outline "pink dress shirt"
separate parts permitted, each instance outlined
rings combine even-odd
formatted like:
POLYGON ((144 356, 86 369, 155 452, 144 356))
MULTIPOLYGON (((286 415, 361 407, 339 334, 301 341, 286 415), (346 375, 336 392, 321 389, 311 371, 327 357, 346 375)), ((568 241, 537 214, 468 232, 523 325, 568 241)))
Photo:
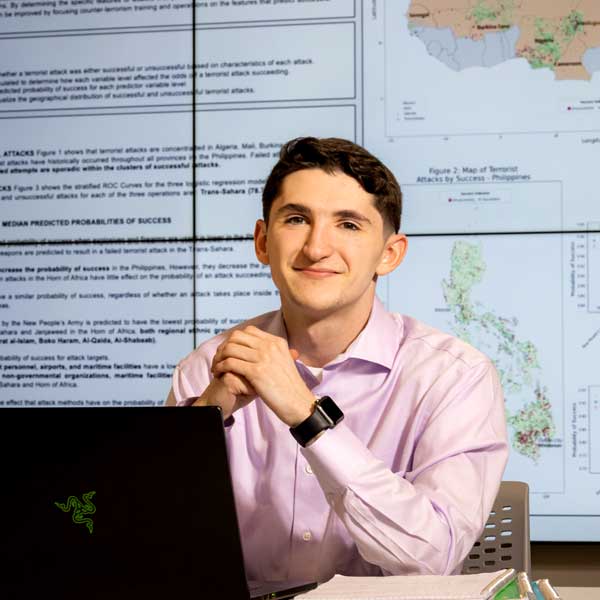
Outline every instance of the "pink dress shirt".
MULTIPOLYGON (((260 581, 324 581, 335 575, 455 574, 483 528, 496 495, 508 455, 503 395, 496 371, 488 358, 468 344, 404 315, 388 313, 376 297, 368 324, 345 352, 324 367, 321 384, 299 360, 296 364, 302 377, 315 396, 330 395, 346 415, 344 420, 305 450, 296 443, 286 426, 258 399, 235 413, 233 424, 225 429, 248 579, 260 581)), ((210 366, 216 348, 224 339, 224 333, 203 343, 175 368, 171 397, 180 405, 202 393, 211 379, 210 366)), ((245 322, 282 337, 287 336, 280 310, 245 322)))

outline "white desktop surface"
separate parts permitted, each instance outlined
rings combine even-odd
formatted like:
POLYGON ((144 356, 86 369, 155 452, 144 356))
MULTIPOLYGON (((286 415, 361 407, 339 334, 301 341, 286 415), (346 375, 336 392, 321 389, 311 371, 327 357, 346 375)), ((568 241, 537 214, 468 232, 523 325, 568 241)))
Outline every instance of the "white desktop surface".
POLYGON ((556 590, 560 594, 561 600, 600 600, 600 588, 596 587, 592 588, 588 587, 557 587, 556 590))

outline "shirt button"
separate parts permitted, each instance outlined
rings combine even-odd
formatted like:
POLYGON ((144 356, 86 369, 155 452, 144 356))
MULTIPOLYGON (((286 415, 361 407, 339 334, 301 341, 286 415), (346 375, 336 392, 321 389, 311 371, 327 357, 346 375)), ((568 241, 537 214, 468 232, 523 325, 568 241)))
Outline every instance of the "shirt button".
POLYGON ((305 531, 302 536, 304 541, 310 541, 312 538, 312 533, 311 535, 310 531, 305 531))
POLYGON ((305 472, 310 475, 314 474, 313 473, 313 471, 310 465, 308 464, 306 464, 305 467, 305 472))

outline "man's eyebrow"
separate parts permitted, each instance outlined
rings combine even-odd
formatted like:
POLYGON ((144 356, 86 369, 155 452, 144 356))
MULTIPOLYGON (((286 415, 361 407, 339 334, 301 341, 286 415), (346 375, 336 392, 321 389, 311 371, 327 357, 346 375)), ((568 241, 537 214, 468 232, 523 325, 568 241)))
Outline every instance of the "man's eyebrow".
MULTIPOLYGON (((339 219, 349 219, 368 224, 372 224, 371 220, 361 213, 350 209, 346 209, 344 210, 336 211, 333 216, 339 219)), ((277 215, 295 213, 305 215, 310 215, 311 211, 307 206, 297 203, 287 203, 279 208, 276 212, 277 215)))
POLYGON ((298 213, 306 215, 310 214, 310 209, 306 206, 302 204, 296 203, 286 203, 278 209, 277 208, 276 215, 294 213, 298 213))
POLYGON ((344 219, 350 219, 369 224, 372 224, 370 218, 369 220, 366 216, 359 212, 351 210, 342 210, 334 212, 334 215, 339 218, 344 219))

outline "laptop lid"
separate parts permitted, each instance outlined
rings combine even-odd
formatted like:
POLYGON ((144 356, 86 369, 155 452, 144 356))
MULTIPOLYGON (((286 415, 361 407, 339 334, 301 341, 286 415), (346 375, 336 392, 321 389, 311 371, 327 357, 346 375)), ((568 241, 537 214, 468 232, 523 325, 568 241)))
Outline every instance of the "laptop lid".
POLYGON ((79 598, 113 600, 140 598, 221 598, 248 600, 248 596, 220 409, 91 408, 3 409, 0 420, 0 472, 3 478, 0 499, 0 598, 79 598))

